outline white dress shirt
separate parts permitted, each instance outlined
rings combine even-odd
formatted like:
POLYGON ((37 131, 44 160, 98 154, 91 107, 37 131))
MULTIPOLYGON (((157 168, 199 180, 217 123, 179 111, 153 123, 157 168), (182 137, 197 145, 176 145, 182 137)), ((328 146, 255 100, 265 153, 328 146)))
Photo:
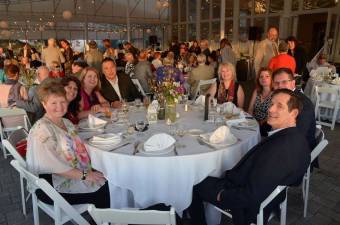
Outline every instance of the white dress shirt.
POLYGON ((115 80, 108 80, 114 89, 118 96, 121 101, 122 99, 118 83, 118 77, 116 76, 115 80))

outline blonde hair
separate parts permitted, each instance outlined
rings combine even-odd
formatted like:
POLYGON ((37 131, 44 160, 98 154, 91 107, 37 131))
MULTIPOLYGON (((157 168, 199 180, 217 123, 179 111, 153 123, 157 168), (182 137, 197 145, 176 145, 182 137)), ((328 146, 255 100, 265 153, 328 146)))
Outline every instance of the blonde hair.
POLYGON ((219 78, 221 82, 222 80, 221 75, 221 71, 223 67, 228 69, 231 70, 233 77, 232 79, 235 81, 237 81, 236 72, 234 65, 228 62, 224 62, 226 63, 222 63, 219 65, 218 72, 219 78))
POLYGON ((96 74, 98 81, 97 85, 94 89, 94 91, 99 91, 101 88, 100 76, 98 72, 95 68, 91 67, 86 67, 88 68, 84 68, 81 73, 79 79, 81 83, 82 87, 84 87, 84 80, 88 72, 92 71, 93 72, 96 74))

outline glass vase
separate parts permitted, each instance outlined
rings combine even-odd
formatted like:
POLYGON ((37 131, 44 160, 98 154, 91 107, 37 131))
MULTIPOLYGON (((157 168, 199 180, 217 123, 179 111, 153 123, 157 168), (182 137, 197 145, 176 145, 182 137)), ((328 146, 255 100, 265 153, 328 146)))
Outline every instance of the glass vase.
POLYGON ((171 122, 171 123, 175 123, 176 121, 176 103, 168 103, 166 104, 165 113, 165 119, 167 122, 168 118, 171 122))

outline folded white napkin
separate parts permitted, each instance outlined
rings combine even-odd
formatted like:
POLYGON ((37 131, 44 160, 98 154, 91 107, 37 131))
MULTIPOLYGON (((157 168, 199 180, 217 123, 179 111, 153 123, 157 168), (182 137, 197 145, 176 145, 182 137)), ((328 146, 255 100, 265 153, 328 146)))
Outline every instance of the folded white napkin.
POLYGON ((246 116, 244 112, 242 111, 240 111, 239 116, 239 117, 235 119, 231 119, 226 121, 227 126, 229 126, 229 127, 235 124, 241 123, 242 122, 246 122, 246 118, 245 118, 246 116))
POLYGON ((119 142, 121 139, 121 135, 115 134, 111 133, 113 134, 106 134, 95 136, 93 136, 92 141, 93 142, 114 142, 118 140, 119 142))
POLYGON ((157 113, 157 112, 159 108, 159 104, 157 100, 153 100, 149 106, 148 105, 147 113, 157 113))
POLYGON ((195 101, 195 104, 198 105, 203 105, 204 107, 205 101, 205 96, 204 95, 200 95, 195 101))
POLYGON ((165 133, 161 133, 151 136, 144 144, 144 150, 147 152, 158 151, 166 149, 172 146, 176 141, 173 137, 165 133))
POLYGON ((233 134, 231 133, 229 128, 226 126, 222 126, 218 128, 210 135, 209 142, 212 144, 219 144, 227 141, 228 139, 233 138, 234 138, 233 134))
POLYGON ((100 119, 96 117, 91 114, 89 114, 88 117, 88 124, 90 128, 96 128, 97 126, 104 125, 108 122, 107 121, 100 119))

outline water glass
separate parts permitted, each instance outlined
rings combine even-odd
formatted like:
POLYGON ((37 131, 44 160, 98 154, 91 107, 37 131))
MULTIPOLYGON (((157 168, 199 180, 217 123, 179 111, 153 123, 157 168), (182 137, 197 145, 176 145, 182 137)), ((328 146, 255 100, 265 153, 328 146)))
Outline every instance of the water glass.
POLYGON ((136 107, 138 109, 139 109, 141 105, 141 101, 138 97, 137 100, 136 98, 134 102, 136 107))
POLYGON ((186 129, 185 131, 185 126, 182 124, 177 124, 176 129, 176 135, 180 137, 183 137, 185 135, 186 129))
POLYGON ((135 126, 139 133, 140 134, 142 133, 145 128, 146 124, 144 120, 139 120, 135 122, 135 126))
POLYGON ((214 123, 216 115, 216 114, 211 112, 211 113, 208 114, 208 121, 206 122, 213 123, 214 123))

